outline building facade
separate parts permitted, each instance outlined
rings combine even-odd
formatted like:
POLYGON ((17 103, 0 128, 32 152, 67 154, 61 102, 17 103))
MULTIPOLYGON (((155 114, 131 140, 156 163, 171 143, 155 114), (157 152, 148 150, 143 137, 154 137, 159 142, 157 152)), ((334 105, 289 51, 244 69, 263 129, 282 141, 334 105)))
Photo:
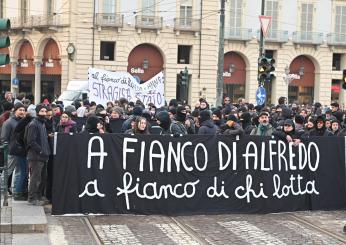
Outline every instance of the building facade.
MULTIPOLYGON (((89 66, 114 71, 127 71, 143 83, 159 72, 164 71, 166 81, 165 94, 167 99, 176 98, 188 101, 191 105, 202 96, 212 103, 216 102, 216 88, 218 53, 220 0, 92 0, 1 0, 0 17, 10 18, 12 27, 10 35, 11 47, 0 52, 9 52, 12 63, 0 68, 0 88, 2 92, 9 90, 34 94, 35 98, 52 97, 65 89, 69 80, 86 80, 89 66), (190 77, 187 84, 180 82, 179 75, 186 67, 190 77), (13 79, 19 79, 19 87, 13 86, 13 79)), ((265 15, 272 15, 272 24, 265 42, 265 53, 276 60, 276 78, 265 84, 268 103, 276 103, 280 96, 287 96, 290 102, 311 103, 318 101, 327 105, 333 100, 337 100, 342 104, 346 103, 346 94, 342 87, 343 70, 346 69, 346 0, 265 0, 265 15), (290 81, 283 78, 290 74, 295 74, 300 78, 290 81)), ((259 17, 262 1, 238 0, 227 0, 225 10, 224 83, 224 92, 234 100, 243 97, 252 103, 256 102, 257 78, 257 65, 259 53, 259 17)))

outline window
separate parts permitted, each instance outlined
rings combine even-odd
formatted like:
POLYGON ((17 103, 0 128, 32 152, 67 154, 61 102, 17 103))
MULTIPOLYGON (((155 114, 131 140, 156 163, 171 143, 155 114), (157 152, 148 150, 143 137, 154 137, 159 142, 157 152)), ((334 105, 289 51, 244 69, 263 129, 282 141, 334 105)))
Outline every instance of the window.
POLYGON ((142 15, 145 16, 155 16, 155 0, 142 0, 142 15))
POLYGON ((335 70, 340 71, 341 69, 341 54, 335 53, 333 53, 332 69, 333 70, 335 70))
POLYGON ((114 14, 115 14, 116 10, 116 0, 103 0, 103 13, 114 14))
POLYGON ((312 40, 312 33, 313 27, 312 23, 313 17, 313 4, 302 4, 301 17, 301 29, 300 27, 301 33, 301 39, 304 40, 312 40))
POLYGON ((231 36, 240 36, 241 34, 242 20, 242 0, 231 0, 230 19, 230 32, 231 36))
POLYGON ((185 0, 180 7, 180 25, 182 26, 186 26, 190 27, 192 24, 192 1, 190 0, 185 0))
POLYGON ((340 42, 342 41, 346 41, 346 35, 345 37, 346 29, 346 6, 336 6, 335 25, 336 40, 336 41, 340 42))
POLYGON ((265 6, 265 15, 267 16, 271 16, 272 18, 271 25, 269 29, 268 37, 273 38, 277 38, 278 22, 278 2, 276 1, 266 1, 265 6))
POLYGON ((178 59, 177 63, 180 64, 190 64, 190 56, 191 46, 182 45, 178 45, 178 59))
POLYGON ((115 46, 115 42, 109 42, 101 41, 100 54, 100 60, 105 60, 114 61, 115 46))
POLYGON ((272 59, 274 58, 274 50, 265 50, 265 57, 272 59))

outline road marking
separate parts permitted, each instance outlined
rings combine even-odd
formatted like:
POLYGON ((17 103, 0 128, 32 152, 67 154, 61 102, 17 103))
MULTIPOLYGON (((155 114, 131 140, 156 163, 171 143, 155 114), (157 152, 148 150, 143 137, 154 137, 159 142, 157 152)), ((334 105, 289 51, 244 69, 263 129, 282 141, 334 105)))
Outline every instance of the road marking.
POLYGON ((282 245, 287 244, 272 236, 271 235, 246 221, 231 221, 229 222, 218 222, 218 225, 219 224, 227 229, 245 241, 251 244, 261 244, 259 243, 268 244, 273 244, 282 245))
POLYGON ((94 227, 104 244, 109 244, 109 242, 116 244, 141 244, 140 242, 126 225, 94 225, 94 227))
POLYGON ((184 245, 189 244, 194 245, 198 245, 199 243, 193 239, 188 235, 177 225, 173 223, 168 223, 164 224, 156 224, 155 226, 157 227, 165 234, 175 243, 179 245, 184 245))
POLYGON ((62 226, 56 225, 49 225, 48 230, 48 235, 50 243, 50 244, 55 245, 68 245, 68 243, 65 239, 65 234, 62 226))

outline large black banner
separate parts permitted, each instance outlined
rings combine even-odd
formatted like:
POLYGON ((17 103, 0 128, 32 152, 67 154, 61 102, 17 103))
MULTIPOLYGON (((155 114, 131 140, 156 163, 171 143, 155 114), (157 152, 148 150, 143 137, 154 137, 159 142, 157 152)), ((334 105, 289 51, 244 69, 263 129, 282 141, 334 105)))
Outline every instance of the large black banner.
POLYGON ((233 138, 229 136, 203 136, 193 135, 176 138, 169 136, 133 136, 118 134, 93 135, 85 134, 75 135, 59 134, 57 141, 57 153, 54 160, 53 207, 52 214, 100 213, 104 214, 127 213, 156 214, 170 214, 225 213, 229 212, 246 213, 261 213, 303 210, 330 209, 338 209, 346 207, 345 172, 345 139, 341 137, 327 137, 313 138, 296 146, 269 138, 255 137, 233 138))

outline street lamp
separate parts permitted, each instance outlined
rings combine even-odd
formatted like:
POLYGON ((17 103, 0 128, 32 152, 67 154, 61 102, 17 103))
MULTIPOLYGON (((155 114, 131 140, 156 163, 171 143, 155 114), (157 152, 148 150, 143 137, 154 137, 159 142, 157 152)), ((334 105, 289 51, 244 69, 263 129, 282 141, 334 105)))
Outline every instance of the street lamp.
POLYGON ((145 71, 146 70, 149 68, 149 60, 146 58, 145 58, 142 63, 142 67, 145 71))
POLYGON ((231 74, 235 72, 236 71, 236 67, 235 64, 231 63, 229 66, 229 73, 231 73, 231 74))
POLYGON ((305 69, 303 65, 299 68, 298 74, 301 76, 303 76, 305 71, 305 69))

